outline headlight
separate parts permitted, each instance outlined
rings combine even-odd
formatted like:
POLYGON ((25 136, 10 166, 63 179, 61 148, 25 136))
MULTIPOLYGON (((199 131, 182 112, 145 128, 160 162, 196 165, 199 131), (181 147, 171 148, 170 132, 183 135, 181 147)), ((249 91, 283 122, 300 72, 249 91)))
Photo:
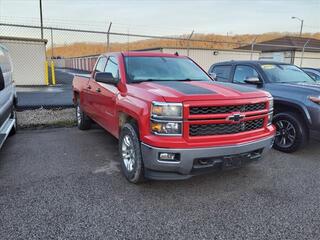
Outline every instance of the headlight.
POLYGON ((320 97, 311 96, 307 97, 310 98, 308 99, 315 103, 320 105, 320 97))
POLYGON ((274 99, 273 98, 269 98, 269 111, 273 111, 274 105, 274 99))
POLYGON ((180 103, 170 103, 158 102, 154 102, 152 103, 151 116, 152 118, 169 119, 182 119, 182 104, 180 103))
POLYGON ((182 122, 164 121, 158 121, 152 120, 151 123, 151 132, 157 135, 181 135, 182 133, 182 122))
POLYGON ((152 103, 151 112, 151 121, 150 123, 151 127, 151 131, 153 134, 160 135, 166 135, 170 136, 182 135, 182 124, 183 112, 182 110, 183 108, 181 103, 172 103, 158 102, 154 102, 152 103))
POLYGON ((269 107, 268 120, 268 124, 266 125, 270 126, 272 124, 273 116, 274 103, 274 99, 273 98, 269 98, 269 107))

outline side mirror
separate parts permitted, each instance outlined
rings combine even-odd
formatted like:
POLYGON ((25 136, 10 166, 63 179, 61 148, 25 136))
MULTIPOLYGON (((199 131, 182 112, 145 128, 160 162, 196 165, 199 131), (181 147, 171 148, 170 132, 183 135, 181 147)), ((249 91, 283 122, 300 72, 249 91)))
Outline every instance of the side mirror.
POLYGON ((214 80, 217 80, 217 74, 213 72, 212 72, 210 74, 209 72, 209 76, 214 80))
POLYGON ((95 75, 95 80, 98 82, 104 83, 108 84, 117 85, 118 81, 118 79, 114 78, 112 74, 109 72, 97 72, 95 75))
POLYGON ((4 77, 0 66, 0 91, 4 89, 5 88, 5 84, 4 77))
POLYGON ((245 83, 256 85, 260 85, 262 84, 261 80, 257 77, 248 77, 245 79, 245 83))

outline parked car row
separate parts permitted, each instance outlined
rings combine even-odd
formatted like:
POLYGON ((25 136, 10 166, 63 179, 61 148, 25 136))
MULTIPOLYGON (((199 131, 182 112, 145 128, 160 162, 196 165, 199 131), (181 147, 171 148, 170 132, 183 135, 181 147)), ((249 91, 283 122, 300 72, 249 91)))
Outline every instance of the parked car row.
MULTIPOLYGON (((73 90, 78 128, 82 130, 89 129, 92 123, 96 122, 119 140, 119 149, 122 171, 129 182, 138 183, 147 179, 186 179, 199 174, 221 169, 237 168, 260 159, 273 147, 278 150, 289 153, 297 150, 307 143, 312 135, 320 136, 320 85, 315 77, 310 75, 309 69, 302 69, 290 64, 267 61, 235 61, 223 62, 212 65, 207 73, 190 58, 176 54, 135 52, 105 54, 100 56, 90 77, 75 75, 73 82, 73 90)), ((17 97, 12 77, 12 66, 8 50, 0 45, 0 148, 7 137, 16 132, 17 124, 15 109, 17 97)))

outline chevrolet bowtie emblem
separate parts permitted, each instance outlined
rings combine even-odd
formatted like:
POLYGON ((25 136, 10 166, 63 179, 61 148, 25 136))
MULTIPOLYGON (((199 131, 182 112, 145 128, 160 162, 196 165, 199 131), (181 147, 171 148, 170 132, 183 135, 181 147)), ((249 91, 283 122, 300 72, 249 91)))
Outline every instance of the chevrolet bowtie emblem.
POLYGON ((244 119, 245 115, 239 114, 233 114, 235 115, 228 116, 227 119, 228 120, 236 122, 238 122, 243 119, 244 119))

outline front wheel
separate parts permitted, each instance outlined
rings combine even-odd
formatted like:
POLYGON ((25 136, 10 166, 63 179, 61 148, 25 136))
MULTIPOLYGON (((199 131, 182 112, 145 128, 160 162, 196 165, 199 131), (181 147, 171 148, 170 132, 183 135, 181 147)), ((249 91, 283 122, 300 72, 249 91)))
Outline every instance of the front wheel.
POLYGON ((139 183, 144 181, 144 169, 140 145, 137 128, 134 124, 127 123, 123 127, 120 134, 119 141, 119 150, 121 161, 121 168, 127 180, 132 183, 139 183))
POLYGON ((282 113, 276 114, 273 120, 273 123, 276 127, 276 135, 274 145, 273 147, 277 150, 288 153, 291 153, 296 151, 307 142, 308 136, 308 131, 303 120, 296 114, 291 112, 286 112, 282 113))

